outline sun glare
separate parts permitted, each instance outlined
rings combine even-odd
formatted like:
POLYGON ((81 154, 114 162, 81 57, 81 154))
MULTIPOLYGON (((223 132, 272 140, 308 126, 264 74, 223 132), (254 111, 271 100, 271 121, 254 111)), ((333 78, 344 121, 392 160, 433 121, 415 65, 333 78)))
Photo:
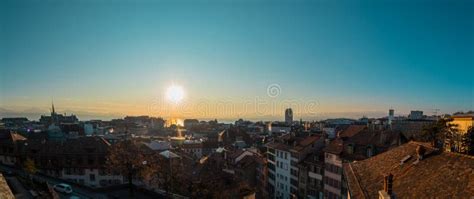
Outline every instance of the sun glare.
POLYGON ((181 86, 177 85, 173 85, 169 87, 168 86, 166 93, 166 97, 169 101, 177 104, 178 103, 182 101, 184 97, 184 90, 181 86))

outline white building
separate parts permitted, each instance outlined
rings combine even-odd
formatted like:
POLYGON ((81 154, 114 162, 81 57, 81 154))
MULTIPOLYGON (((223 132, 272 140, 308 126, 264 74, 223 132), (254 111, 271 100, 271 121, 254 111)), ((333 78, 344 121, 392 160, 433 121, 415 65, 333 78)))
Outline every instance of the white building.
POLYGON ((287 199, 295 197, 298 191, 299 183, 298 163, 306 158, 308 154, 314 152, 317 148, 321 148, 324 144, 323 138, 322 140, 319 136, 295 137, 288 134, 278 138, 273 142, 267 145, 268 151, 267 149, 268 171, 269 169, 268 178, 269 194, 270 198, 287 199))
POLYGON ((106 173, 105 170, 100 170, 95 168, 83 169, 65 168, 62 169, 60 178, 65 180, 74 182, 79 184, 84 185, 91 187, 104 187, 112 185, 118 185, 123 183, 123 176, 119 175, 114 175, 106 173))
MULTIPOLYGON (((343 197, 341 197, 342 183, 342 160, 339 156, 339 149, 327 147, 325 151, 325 160, 324 183, 324 192, 325 198, 332 199, 339 199, 343 197)), ((337 142, 338 140, 332 141, 337 142)), ((336 143, 330 143, 333 144, 338 144, 336 143)))

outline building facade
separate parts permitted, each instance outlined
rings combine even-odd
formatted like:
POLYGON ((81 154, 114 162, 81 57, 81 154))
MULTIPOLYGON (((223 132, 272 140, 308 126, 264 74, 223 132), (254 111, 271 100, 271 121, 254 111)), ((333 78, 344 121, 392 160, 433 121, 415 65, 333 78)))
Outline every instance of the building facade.
POLYGON ((315 135, 303 137, 297 137, 290 134, 287 134, 280 137, 273 142, 267 145, 268 175, 268 189, 270 198, 287 199, 297 197, 299 188, 299 169, 298 165, 310 154, 318 149, 323 147, 324 143, 320 136, 315 135))
POLYGON ((35 165, 40 173, 69 181, 91 187, 106 187, 112 185, 123 184, 123 176, 108 171, 106 167, 106 158, 110 145, 105 139, 97 137, 80 137, 75 139, 69 139, 62 141, 28 140, 23 144, 19 145, 20 153, 18 161, 20 165, 27 159, 33 160, 35 165))

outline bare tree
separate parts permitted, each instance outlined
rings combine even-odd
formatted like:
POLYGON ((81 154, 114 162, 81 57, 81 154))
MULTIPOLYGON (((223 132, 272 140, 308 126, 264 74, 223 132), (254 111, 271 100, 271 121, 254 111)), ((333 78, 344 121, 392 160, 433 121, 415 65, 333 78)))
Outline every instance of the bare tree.
POLYGON ((145 154, 145 150, 139 145, 132 140, 126 140, 116 144, 111 147, 107 160, 107 166, 109 170, 115 173, 119 173, 125 177, 126 177, 128 182, 130 195, 133 196, 134 192, 133 183, 133 178, 139 178, 140 176, 147 167, 147 162, 145 154))

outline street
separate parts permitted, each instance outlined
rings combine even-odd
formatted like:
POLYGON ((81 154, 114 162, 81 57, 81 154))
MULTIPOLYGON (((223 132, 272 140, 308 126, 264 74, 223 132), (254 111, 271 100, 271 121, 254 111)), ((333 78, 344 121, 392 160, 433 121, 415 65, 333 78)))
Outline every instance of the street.
MULTIPOLYGON (((106 194, 95 192, 88 189, 86 189, 76 185, 60 179, 54 178, 40 174, 38 174, 33 176, 33 179, 39 182, 48 182, 52 187, 56 184, 63 183, 69 184, 72 188, 74 192, 70 194, 66 194, 58 192, 58 196, 59 195, 61 199, 87 199, 91 198, 96 199, 105 199, 107 198, 106 194)), ((27 174, 23 171, 22 170, 7 166, 3 165, 0 165, 0 170, 4 173, 10 173, 12 172, 20 176, 27 176, 27 174)))

